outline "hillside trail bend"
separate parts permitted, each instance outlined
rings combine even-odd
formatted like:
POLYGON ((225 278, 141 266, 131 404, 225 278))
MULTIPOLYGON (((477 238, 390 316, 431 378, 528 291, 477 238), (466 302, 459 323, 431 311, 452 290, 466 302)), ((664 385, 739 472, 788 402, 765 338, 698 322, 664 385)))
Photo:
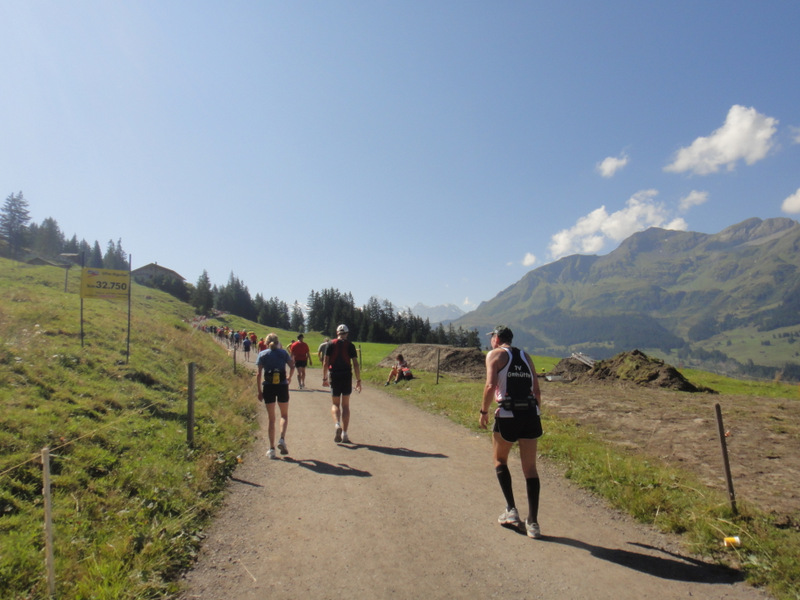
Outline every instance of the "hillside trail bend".
MULTIPOLYGON (((572 485, 553 464, 540 460, 542 491, 539 519, 544 537, 538 541, 496 523, 505 506, 492 463, 490 440, 436 415, 430 415, 380 388, 369 387, 351 396, 350 444, 335 444, 329 388, 321 387, 321 370, 309 368, 304 391, 292 383, 287 437, 288 455, 267 459, 266 411, 260 407, 258 438, 232 476, 223 505, 208 529, 195 567, 184 575, 182 599, 225 600, 368 598, 425 599, 479 598, 602 599, 682 598, 752 600, 771 597, 743 583, 737 573, 692 556, 682 550, 678 539, 637 523, 572 485)), ((518 457, 514 452, 509 460, 516 498, 523 520, 527 513, 525 486, 518 457)), ((475 398, 476 419, 480 400, 475 398)))

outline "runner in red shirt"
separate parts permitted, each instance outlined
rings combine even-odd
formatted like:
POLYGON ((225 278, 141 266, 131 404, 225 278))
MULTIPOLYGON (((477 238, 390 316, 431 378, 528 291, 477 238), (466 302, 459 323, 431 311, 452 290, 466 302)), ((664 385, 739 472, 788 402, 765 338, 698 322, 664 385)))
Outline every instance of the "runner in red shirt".
POLYGON ((297 341, 293 342, 289 347, 289 353, 295 361, 295 367, 291 369, 288 379, 290 385, 296 367, 299 389, 304 389, 305 385, 306 371, 306 366, 312 366, 310 351, 308 344, 304 342, 304 335, 300 333, 297 341))

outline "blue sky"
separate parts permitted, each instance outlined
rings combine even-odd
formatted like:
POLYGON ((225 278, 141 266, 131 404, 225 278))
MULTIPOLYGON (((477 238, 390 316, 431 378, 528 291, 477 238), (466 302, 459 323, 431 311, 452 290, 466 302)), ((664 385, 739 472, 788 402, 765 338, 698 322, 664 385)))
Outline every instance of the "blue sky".
POLYGON ((0 197, 23 191, 35 223, 53 216, 65 234, 102 244, 121 238, 135 268, 154 261, 177 271, 194 284, 205 268, 213 283, 224 284, 232 272, 255 294, 303 303, 311 290, 333 288, 352 293, 359 306, 373 296, 401 305, 453 303, 468 311, 520 279, 526 272, 570 253, 605 254, 634 232, 653 226, 714 233, 750 217, 768 218, 800 215, 800 79, 798 75, 800 3, 788 0, 511 2, 499 1, 143 1, 139 2, 4 0, 0 5, 4 34, 0 43, 0 197))

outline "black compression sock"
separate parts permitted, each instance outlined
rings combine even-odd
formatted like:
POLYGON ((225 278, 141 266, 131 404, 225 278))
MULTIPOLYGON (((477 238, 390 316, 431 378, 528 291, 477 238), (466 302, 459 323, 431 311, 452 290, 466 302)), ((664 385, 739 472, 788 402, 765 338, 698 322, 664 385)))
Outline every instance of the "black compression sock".
POLYGON ((502 491, 506 500, 507 508, 514 508, 515 504, 513 492, 511 475, 507 465, 504 464, 496 467, 496 473, 502 491))
POLYGON ((531 522, 538 522, 538 514, 540 491, 540 481, 539 477, 526 479, 526 484, 528 500, 529 513, 528 520, 531 522))

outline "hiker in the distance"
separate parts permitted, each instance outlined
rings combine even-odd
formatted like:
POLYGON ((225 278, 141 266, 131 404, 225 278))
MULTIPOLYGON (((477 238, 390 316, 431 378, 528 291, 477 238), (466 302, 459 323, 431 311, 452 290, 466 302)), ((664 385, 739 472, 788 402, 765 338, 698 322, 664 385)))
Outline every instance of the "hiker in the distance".
POLYGON ((339 443, 350 443, 348 432, 350 417, 350 411, 349 402, 352 391, 352 375, 355 370, 356 384, 355 388, 360 394, 361 388, 360 369, 357 357, 357 351, 354 344, 348 340, 349 328, 341 323, 336 330, 337 338, 328 344, 323 362, 323 388, 330 384, 332 397, 332 406, 331 410, 335 426, 335 433, 334 442, 339 443))
POLYGON ((402 354, 398 354, 396 360, 395 364, 392 368, 388 378, 384 385, 387 386, 394 381, 395 384, 405 380, 411 380, 413 377, 409 364, 404 358, 402 354))
POLYGON ((258 399, 265 403, 269 418, 268 433, 270 447, 266 455, 271 459, 275 458, 275 405, 277 402, 280 412, 280 437, 278 443, 278 448, 283 456, 289 453, 285 440, 288 421, 289 389, 285 366, 294 367, 294 361, 285 349, 281 348, 278 336, 274 333, 269 333, 266 338, 267 348, 259 354, 256 361, 257 367, 257 377, 258 399))
POLYGON ((528 516, 525 523, 527 535, 535 539, 541 538, 538 516, 540 489, 540 481, 536 464, 538 439, 543 434, 540 416, 540 389, 533 362, 529 355, 524 351, 512 346, 513 334, 508 327, 498 326, 490 333, 492 350, 486 355, 486 381, 480 411, 479 424, 484 430, 488 426, 490 406, 495 417, 493 432, 493 458, 498 481, 506 501, 506 509, 497 520, 501 525, 520 529, 522 524, 515 503, 512 486, 512 478, 507 464, 510 451, 514 443, 518 442, 523 474, 525 478, 528 503, 528 516))
MULTIPOLYGON (((304 342, 304 334, 300 333, 298 336, 298 340, 294 342, 289 346, 288 350, 295 362, 297 373, 297 378, 299 389, 304 389, 306 376, 306 366, 312 366, 310 351, 308 344, 304 342)), ((295 368, 292 368, 289 375, 289 385, 291 382, 295 368)))
POLYGON ((328 346, 330 342, 330 338, 326 337, 323 342, 319 345, 318 350, 318 358, 321 365, 322 363, 328 346))

